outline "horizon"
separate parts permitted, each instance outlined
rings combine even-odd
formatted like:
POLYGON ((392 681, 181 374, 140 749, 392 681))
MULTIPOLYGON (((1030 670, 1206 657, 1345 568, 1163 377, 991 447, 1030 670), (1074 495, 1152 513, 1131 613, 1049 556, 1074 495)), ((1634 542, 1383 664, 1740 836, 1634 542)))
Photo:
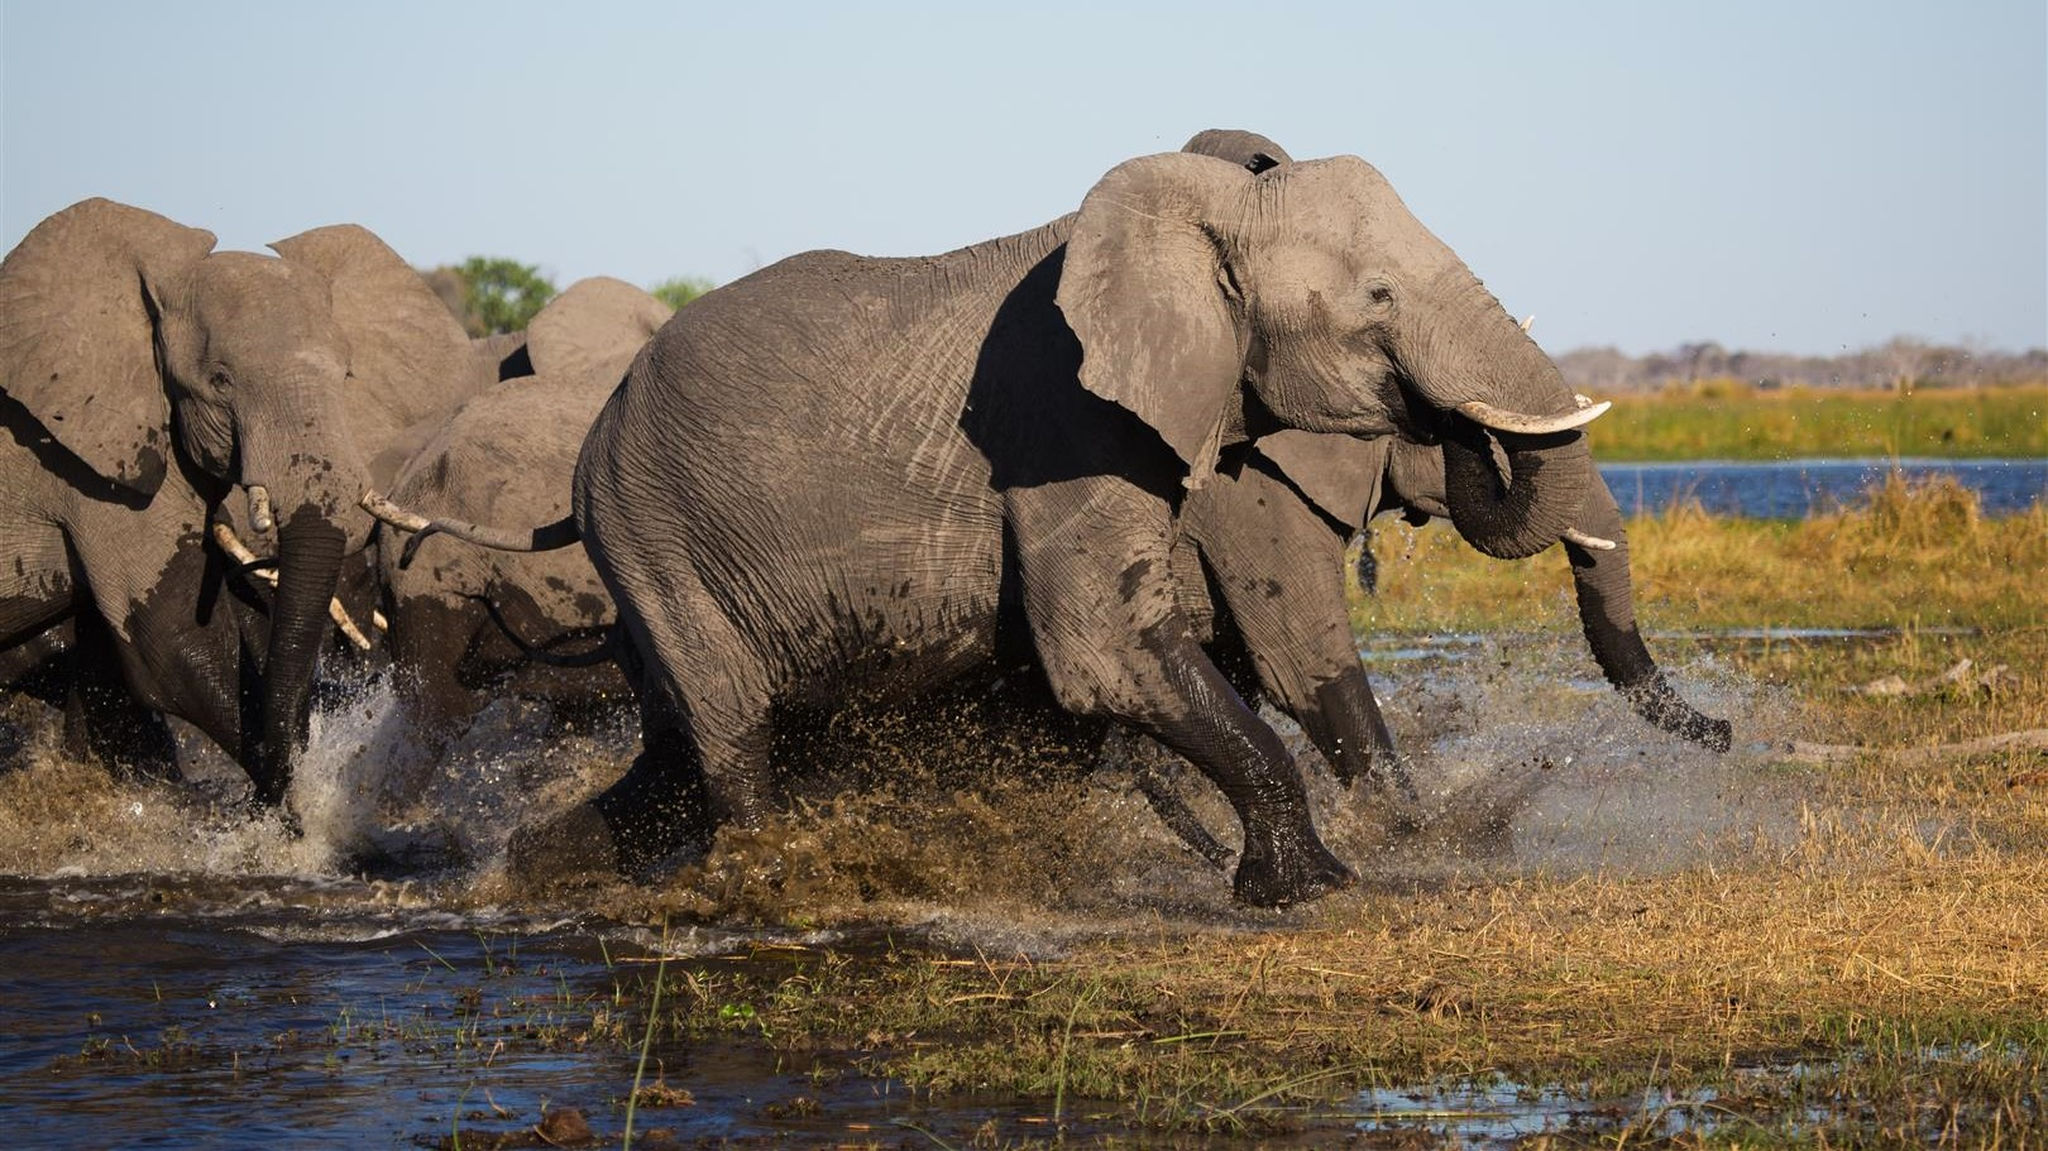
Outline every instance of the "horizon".
POLYGON ((572 14, 537 3, 407 6, 376 0, 340 14, 291 6, 30 3, 0 8, 0 243, 10 250, 36 222, 83 197, 105 195, 216 233, 222 247, 249 249, 330 222, 361 222, 423 270, 479 254, 535 265, 561 286, 594 274, 646 285, 680 275, 726 283, 786 255, 823 247, 881 255, 931 254, 1036 226, 1073 209, 1099 176, 1126 157, 1177 148, 1199 129, 1236 126, 1268 134, 1298 158, 1354 152, 1384 171, 1407 203, 1555 353, 1611 347, 1635 358, 1705 341, 1761 355, 1838 356, 1904 339, 2007 355, 2048 348, 2048 11, 2028 0, 1995 0, 1936 11, 1901 3, 1730 4, 1692 10, 1588 1, 1559 7, 1484 5, 1449 18, 1370 4, 1284 3, 1248 22, 1224 4, 1045 5, 1026 15, 891 5, 853 11, 798 3, 742 12, 626 2, 572 14))

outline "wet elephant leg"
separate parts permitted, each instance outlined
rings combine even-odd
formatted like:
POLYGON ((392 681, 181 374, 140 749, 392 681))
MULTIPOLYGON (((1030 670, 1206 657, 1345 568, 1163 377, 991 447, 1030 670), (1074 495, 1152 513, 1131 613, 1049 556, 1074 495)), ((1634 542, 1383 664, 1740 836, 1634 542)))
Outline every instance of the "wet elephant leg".
POLYGON ((179 778, 174 739, 162 716, 142 702, 121 675, 122 659, 112 633, 96 612, 88 607, 74 618, 75 645, 67 655, 70 671, 64 710, 64 747, 74 757, 95 760, 120 774, 165 781, 179 778))
POLYGON ((491 626, 486 609, 469 599, 451 601, 438 596, 419 595, 394 602, 387 637, 395 671, 394 686, 416 737, 429 754, 436 755, 474 720, 482 704, 477 694, 462 683, 459 670, 482 629, 491 626))
POLYGON ((105 641, 114 658, 103 665, 110 680, 115 674, 140 707, 190 721, 240 763, 249 745, 245 738, 244 657, 238 605, 228 586, 224 560, 203 542, 204 509, 195 499, 187 506, 178 505, 167 486, 153 506, 138 515, 123 509, 90 509, 75 520, 70 533, 79 578, 106 631, 105 641), (94 523, 93 514, 104 513, 112 522, 94 523))
POLYGON ((1062 705, 1079 714, 1114 717, 1158 740, 1193 763, 1223 791, 1244 826, 1244 846, 1234 880, 1237 897, 1248 904, 1271 906, 1307 901, 1351 881, 1349 873, 1325 848, 1312 825, 1302 778, 1277 735, 1257 717, 1201 649, 1179 607, 1171 575, 1166 524, 1157 498, 1114 478, 1089 477, 1014 490, 1008 494, 1023 578, 1026 615, 1047 674, 1062 705))
POLYGON ((1189 498, 1184 518, 1264 691, 1299 722, 1341 782, 1363 779, 1372 791, 1398 807, 1415 803, 1415 793, 1358 656, 1343 587, 1345 530, 1318 511, 1280 479, 1249 463, 1235 475, 1219 475, 1189 498))
POLYGON ((514 871, 527 882, 544 884, 595 871, 636 875, 680 853, 706 851, 722 821, 752 824, 773 809, 766 678, 700 587, 675 568, 650 572, 638 568, 636 556, 617 561, 607 581, 628 641, 619 659, 641 708, 643 749, 624 775, 592 800, 514 836, 509 850, 514 871))

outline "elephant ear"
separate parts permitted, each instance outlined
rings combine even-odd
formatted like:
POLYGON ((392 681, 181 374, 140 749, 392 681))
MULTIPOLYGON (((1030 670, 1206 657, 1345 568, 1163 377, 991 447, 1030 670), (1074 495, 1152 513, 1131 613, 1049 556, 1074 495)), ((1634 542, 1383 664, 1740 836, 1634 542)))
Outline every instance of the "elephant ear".
POLYGON ((426 281, 375 234, 358 225, 346 224, 317 228, 269 245, 286 261, 320 272, 330 283, 334 319, 350 344, 350 372, 355 390, 347 400, 350 427, 364 456, 375 464, 403 430, 422 421, 443 416, 494 380, 478 369, 468 335, 426 281))
POLYGON ((1080 380, 1086 389, 1131 411, 1160 435, 1188 467, 1188 486, 1197 486, 1213 473, 1232 401, 1237 397, 1247 345, 1241 310, 1217 221, 1233 216, 1256 177, 1230 161, 1197 154, 1170 153, 1133 159, 1112 169, 1085 197, 1068 239, 1056 300, 1083 351, 1080 380))
POLYGON ((1363 525, 1379 505, 1382 484, 1392 446, 1393 437, 1362 438, 1348 435, 1315 433, 1288 428, 1261 437, 1253 444, 1305 498, 1328 516, 1354 531, 1363 525))
POLYGON ((157 297, 168 284, 212 250, 215 236, 146 211, 95 197, 44 219, 0 264, 0 388, 38 420, 51 436, 100 476, 145 495, 153 494, 166 475, 170 454, 170 404, 155 359, 153 313, 157 297))
POLYGON ((674 312, 670 307, 644 290, 617 279, 599 276, 579 280, 549 302, 528 324, 528 351, 535 373, 566 381, 615 384, 641 348, 674 312))

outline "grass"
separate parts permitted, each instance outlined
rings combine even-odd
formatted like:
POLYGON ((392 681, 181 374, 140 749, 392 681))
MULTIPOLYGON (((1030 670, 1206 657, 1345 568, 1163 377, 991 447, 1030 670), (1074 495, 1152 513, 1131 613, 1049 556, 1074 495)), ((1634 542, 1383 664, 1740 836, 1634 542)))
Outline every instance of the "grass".
MULTIPOLYGON (((2028 751, 1896 761, 1884 752, 2048 725, 2048 513, 1988 521, 1961 488, 1891 482, 1860 508, 1796 525, 1719 520, 1685 509, 1630 524, 1642 616, 1652 633, 1754 625, 1893 628, 1875 640, 1743 642, 1715 650, 1741 676, 1785 693, 1813 738, 1874 749, 1839 763, 1763 762, 1752 785, 1786 794, 1796 824, 1786 835, 1719 844, 1701 862, 1671 871, 1469 874, 1419 889, 1347 891, 1265 929, 1119 931, 1054 959, 957 957, 893 948, 878 956, 791 950, 672 975, 667 1025, 677 1036, 752 1033, 780 1052, 899 1079, 936 1094, 995 1091, 1045 1100, 1053 1116, 1258 1136, 1304 1123, 1302 1107, 1338 1108, 1366 1086, 1502 1086, 1530 1097, 1549 1087, 1582 1101, 1588 1125, 1563 1141, 1816 1146, 1883 1144, 2041 1146, 2048 1129, 2048 762, 2028 751), (1893 697, 1844 691, 1890 674, 1922 689, 1893 697), (1930 684, 1962 657, 2001 674, 1930 684)), ((1562 562, 1497 563, 1470 553, 1445 532, 1396 530, 1378 536, 1382 593, 1355 613, 1368 634, 1525 627, 1532 603, 1552 606, 1550 631, 1573 628, 1562 562)), ((1667 657, 1688 644, 1654 641, 1667 657)))
MULTIPOLYGON (((1651 627, 1672 630, 1747 628, 1920 628, 1971 626, 2002 631, 2048 626, 2048 595, 2043 594, 2042 573, 2048 572, 2048 506, 1998 520, 1982 516, 1974 493, 1945 477, 1911 485, 1894 472, 1858 507, 1797 522, 1717 518, 1686 504, 1627 524, 1637 614, 1651 627)), ((1353 623, 1362 635, 1478 631, 1525 625, 1532 613, 1570 620, 1574 612, 1568 565, 1556 550, 1516 564, 1492 561, 1470 549, 1441 521, 1416 529, 1390 517, 1374 522, 1373 544, 1380 571, 1378 596, 1353 601, 1353 623)))
POLYGON ((2035 457, 2048 455, 2048 384, 1976 389, 1868 392, 1796 388, 1763 392, 1735 380, 1714 380, 1652 396, 1615 397, 1615 407, 1588 430, 1596 456, 1606 462, 1706 459, 1751 460, 1863 457, 2035 457))
MULTIPOLYGON (((1434 1127, 1486 1108, 1432 1090, 1482 1089, 1511 1104, 1560 1092, 1578 1117, 1528 1141, 1531 1146, 2044 1146, 2048 1135, 2048 759, 2034 752, 1914 756, 1899 753, 2048 724, 2048 512, 1990 520, 1953 484, 1891 481, 1856 508, 1801 524, 1726 520, 1685 508, 1628 524, 1640 617, 1668 667, 1711 654, 1715 675, 1769 697, 1804 738, 1868 751, 1823 762, 1752 750, 1722 783, 1783 807, 1786 826, 1715 839, 1671 867, 1474 867, 1343 892, 1302 911, 1215 921, 1125 914, 1104 930, 1069 934, 1056 955, 959 953, 890 941, 754 948, 732 956, 611 964, 598 978, 557 985, 486 939, 461 963, 423 944, 405 956, 424 993, 402 1012, 344 1011, 325 1032, 281 1035, 255 1057, 294 1059, 298 1049, 406 1053, 475 1079, 519 1053, 613 1065, 624 1109, 681 1104, 706 1067, 737 1050, 766 1057, 780 1093, 801 1082, 805 1107, 830 1109, 866 1076, 895 1081, 935 1107, 902 1126, 935 1146, 1190 1145, 1205 1139, 1333 1141, 1350 1136, 1365 1089, 1417 1094, 1434 1127), (1884 628, 1871 638, 1714 641, 1692 633, 1759 626, 1884 628), (1001 1124, 965 1104, 993 1098, 1011 1107, 1001 1124), (1909 689, 1889 695, 1852 690, 1891 677, 1909 689), (645 1085, 648 1058, 678 1077, 645 1085), (1943 679, 1965 657, 1978 674, 1943 679)), ((1577 643, 1566 570, 1555 553, 1512 564, 1478 557, 1444 528, 1376 530, 1381 594, 1353 605, 1361 635, 1405 641, 1444 630, 1494 633, 1504 647, 1577 643)), ((152 1043, 92 1037, 67 1072, 125 1065, 176 1071, 210 1055, 177 1029, 152 1043)), ((805 855, 795 835, 776 843, 789 883, 747 912, 807 924, 836 889, 798 874, 805 855)), ((989 804, 992 830, 1024 812, 1094 839, 1078 811, 989 804)), ((458 1105, 448 1144, 491 1146, 476 1124, 509 1119, 458 1105)), ((900 855, 891 838, 918 832, 865 816, 844 830, 900 855)), ((924 904, 976 910, 976 891, 941 890, 924 904)), ((996 839, 991 830, 935 839, 947 851, 996 839)), ((1428 1137, 1371 1131, 1361 1141, 1425 1145, 1428 1137)), ((876 870, 863 883, 908 883, 876 870)))

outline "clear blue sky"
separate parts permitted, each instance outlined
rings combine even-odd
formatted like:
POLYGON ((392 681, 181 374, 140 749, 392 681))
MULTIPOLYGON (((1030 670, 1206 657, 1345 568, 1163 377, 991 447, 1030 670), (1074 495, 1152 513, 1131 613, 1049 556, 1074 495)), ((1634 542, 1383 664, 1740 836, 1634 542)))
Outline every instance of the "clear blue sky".
POLYGON ((1422 219, 1453 245, 1552 351, 1609 343, 1636 354, 1702 338, 1754 349, 1826 353, 1906 335, 2007 349, 2048 345, 2048 20, 2042 0, 1405 3, 922 3, 265 3, 6 0, 0 10, 0 244, 10 247, 41 218, 85 196, 110 196, 216 232, 225 246, 252 247, 327 222, 360 221, 422 267, 487 253, 539 264, 561 283, 600 272, 644 284, 681 273, 726 281, 795 251, 824 246, 878 254, 932 253, 1041 223, 1075 207, 1093 181, 1124 157, 1175 148, 1204 126, 1262 130, 1301 158, 1349 151, 1379 165, 1422 219))

